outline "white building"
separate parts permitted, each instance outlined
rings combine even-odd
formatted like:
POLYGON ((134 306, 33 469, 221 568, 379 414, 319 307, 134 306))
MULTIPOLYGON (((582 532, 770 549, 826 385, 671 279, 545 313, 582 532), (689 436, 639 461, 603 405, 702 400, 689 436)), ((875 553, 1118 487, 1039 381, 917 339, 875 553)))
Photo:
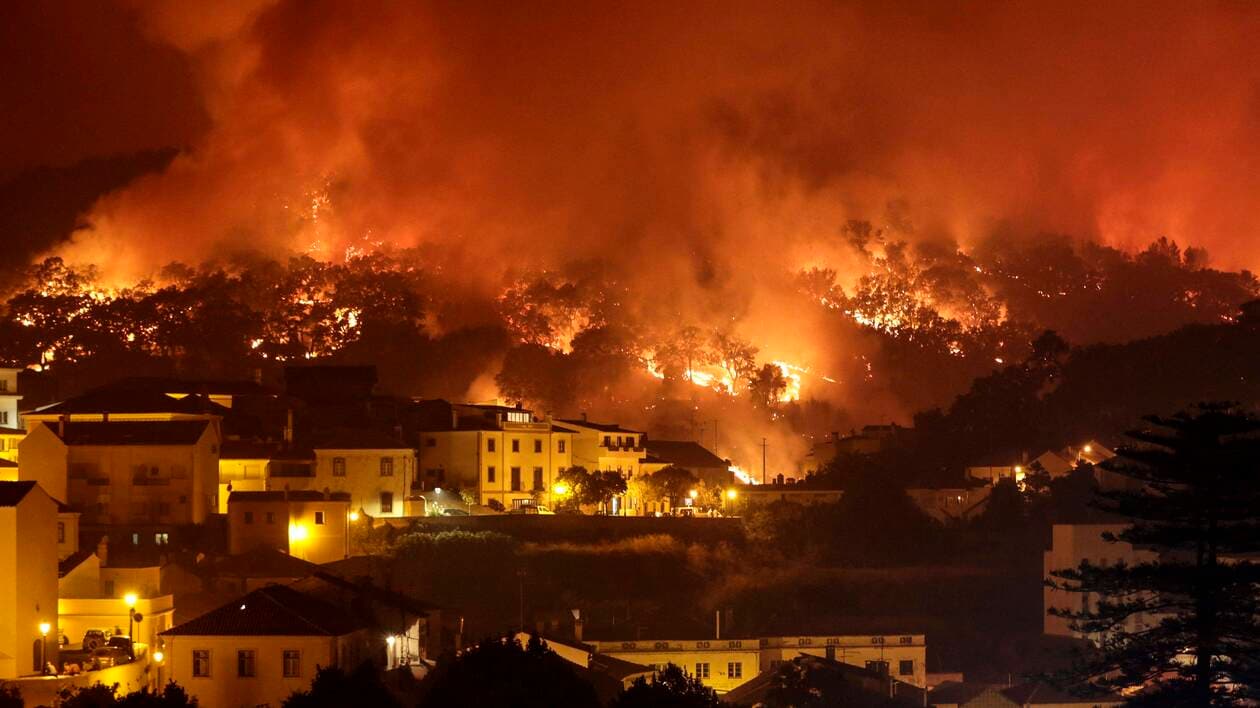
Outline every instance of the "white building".
POLYGON ((56 534, 58 503, 33 481, 0 482, 0 679, 41 673, 45 663, 57 661, 58 592, 57 587, 58 568, 56 534))

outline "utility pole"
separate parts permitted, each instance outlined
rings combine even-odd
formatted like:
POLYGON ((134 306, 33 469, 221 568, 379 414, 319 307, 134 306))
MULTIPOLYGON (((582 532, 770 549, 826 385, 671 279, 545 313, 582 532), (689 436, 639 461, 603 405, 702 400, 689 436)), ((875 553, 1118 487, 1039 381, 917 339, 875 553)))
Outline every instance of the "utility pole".
POLYGON ((517 572, 519 583, 519 613, 520 631, 525 632, 524 617, 524 579, 526 574, 524 568, 520 568, 517 572))
POLYGON ((762 485, 766 484, 766 452, 768 444, 767 440, 764 436, 761 444, 762 452, 762 485))

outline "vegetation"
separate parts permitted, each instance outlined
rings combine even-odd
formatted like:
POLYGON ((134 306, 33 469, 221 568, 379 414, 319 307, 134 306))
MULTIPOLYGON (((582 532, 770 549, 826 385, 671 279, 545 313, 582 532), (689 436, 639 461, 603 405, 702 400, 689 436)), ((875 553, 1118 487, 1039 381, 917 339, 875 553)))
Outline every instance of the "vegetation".
POLYGON ((600 703, 592 686, 576 674, 575 667, 544 645, 535 635, 524 647, 514 639, 488 640, 457 656, 444 656, 417 687, 420 706, 439 708, 480 708, 484 706, 511 706, 515 708, 549 708, 556 706, 579 708, 599 708, 600 703))
POLYGON ((722 705, 713 689, 704 686, 700 679, 690 676, 681 668, 673 664, 669 664, 659 672, 650 681, 640 676, 612 702, 611 708, 717 708, 722 705))
POLYGON ((1136 705, 1241 705, 1260 696, 1260 594, 1260 566, 1251 559, 1260 548, 1260 419, 1233 406, 1206 404, 1170 417, 1149 416, 1146 420, 1154 427, 1129 434, 1140 446, 1124 450, 1105 467, 1135 483, 1127 490, 1101 492, 1100 508, 1133 521, 1122 533, 1105 535, 1105 540, 1151 550, 1157 557, 1135 564, 1096 565, 1089 562, 1056 572, 1053 587, 1098 598, 1080 609, 1058 608, 1052 613, 1067 618, 1076 630, 1099 638, 1101 652, 1077 668, 1076 679, 1115 690, 1148 687, 1130 701, 1136 705))
POLYGON ((365 662, 349 674, 337 667, 320 667, 308 690, 295 692, 283 702, 283 708, 340 708, 347 706, 359 705, 386 708, 395 707, 399 704, 383 684, 376 668, 371 662, 365 662))
POLYGON ((561 471, 557 477, 557 483, 564 486, 568 491, 561 495, 562 500, 558 506, 562 508, 576 511, 582 507, 592 507, 607 508, 613 497, 624 494, 627 489, 626 481, 619 473, 608 471, 588 472, 584 467, 574 466, 561 471))
POLYGON ((98 683, 88 687, 63 690, 58 705, 62 708, 195 708, 198 704, 196 698, 190 697, 184 689, 173 682, 168 682, 161 692, 150 692, 147 688, 121 696, 117 696, 118 684, 108 686, 98 683))

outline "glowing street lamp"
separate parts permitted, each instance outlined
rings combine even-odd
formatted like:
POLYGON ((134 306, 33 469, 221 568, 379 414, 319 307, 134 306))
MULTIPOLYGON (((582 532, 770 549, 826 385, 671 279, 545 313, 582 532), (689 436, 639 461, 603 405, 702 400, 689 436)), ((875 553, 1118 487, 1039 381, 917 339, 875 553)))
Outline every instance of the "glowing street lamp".
POLYGON ((352 522, 357 522, 360 517, 358 511, 349 511, 349 520, 352 522))
POLYGON ((124 595, 124 602, 128 610, 128 617, 129 621, 128 630, 128 642, 130 646, 129 654, 134 660, 134 624, 141 619, 135 609, 138 599, 136 592, 129 592, 124 595))
POLYGON ((697 499, 699 494, 698 490, 694 489, 691 489, 688 494, 688 495, 692 500, 697 499))
POLYGON ((396 641, 396 637, 390 634, 386 639, 388 655, 387 659, 388 663, 388 668, 393 668, 394 658, 394 648, 396 641))
POLYGON ((49 622, 42 622, 37 626, 42 638, 41 653, 41 660, 43 664, 41 671, 46 674, 48 662, 47 655, 47 637, 52 628, 49 622))
POLYGON ((554 493, 559 496, 563 496, 569 493, 570 489, 566 484, 562 483, 558 483, 554 485, 553 490, 554 493))
POLYGON ((737 489, 732 488, 728 489, 726 493, 727 499, 732 501, 736 499, 738 495, 737 489))

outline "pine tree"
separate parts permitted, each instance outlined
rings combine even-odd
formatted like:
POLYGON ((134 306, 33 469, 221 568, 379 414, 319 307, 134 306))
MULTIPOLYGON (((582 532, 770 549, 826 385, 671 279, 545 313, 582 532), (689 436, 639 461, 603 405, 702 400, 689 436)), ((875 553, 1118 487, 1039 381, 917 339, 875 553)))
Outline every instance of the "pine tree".
POLYGON ((1103 536, 1109 542, 1123 542, 1155 553, 1156 560, 1104 566, 1084 562, 1078 568, 1056 571, 1050 586, 1098 597, 1097 604, 1082 610, 1052 609, 1051 613, 1068 619, 1072 628, 1098 638, 1099 650, 1071 673, 1084 684, 1125 691, 1131 705, 1230 706, 1260 695, 1260 565, 1249 560, 1260 548, 1260 419, 1229 404, 1203 404, 1169 417, 1147 416, 1152 427, 1128 434, 1140 444, 1125 449, 1103 466, 1129 480, 1124 490, 1101 492, 1095 506, 1133 522, 1123 532, 1103 536), (1140 614, 1149 620, 1134 630, 1128 619, 1140 614))

